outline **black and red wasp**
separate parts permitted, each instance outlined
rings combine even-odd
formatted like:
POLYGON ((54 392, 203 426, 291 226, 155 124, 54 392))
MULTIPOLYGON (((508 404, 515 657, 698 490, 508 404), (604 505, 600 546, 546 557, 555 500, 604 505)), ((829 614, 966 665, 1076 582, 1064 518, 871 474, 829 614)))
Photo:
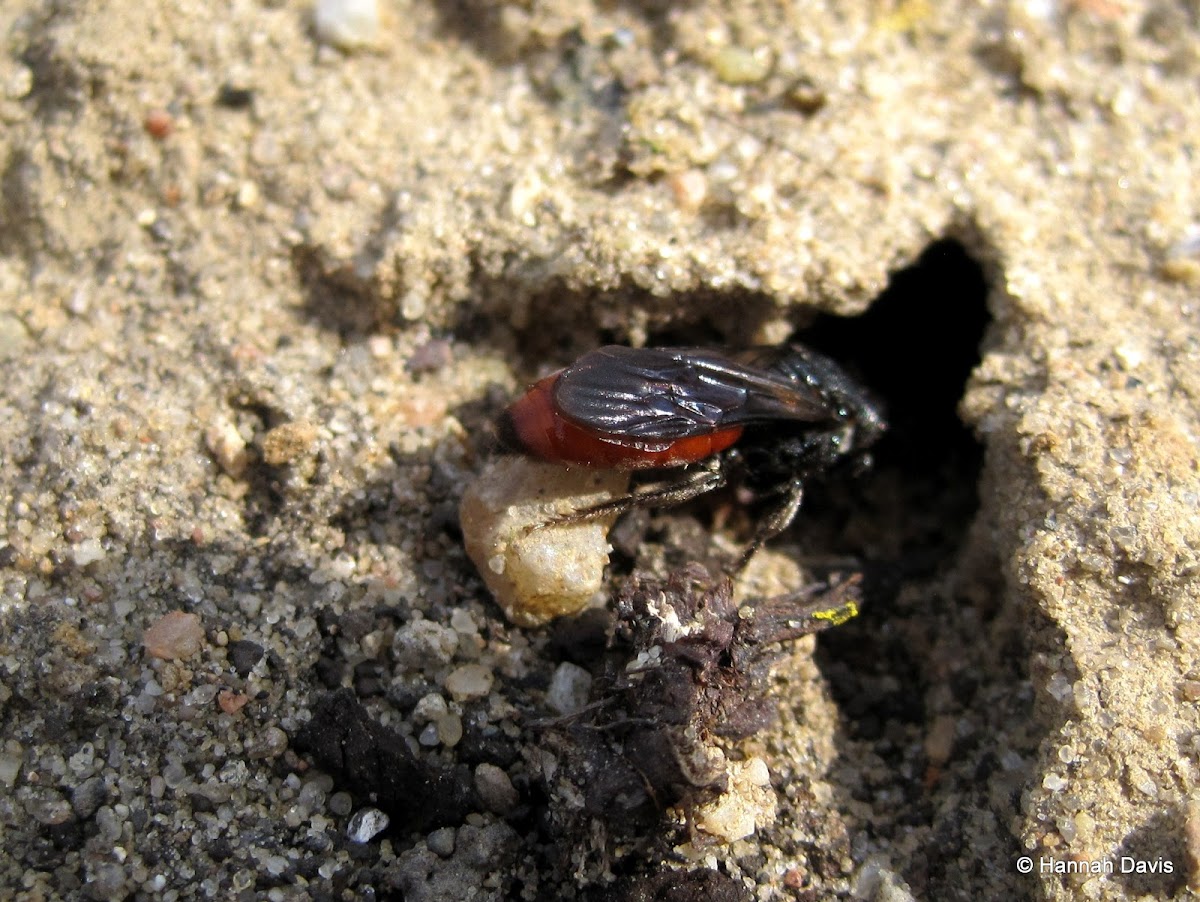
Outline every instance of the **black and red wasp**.
POLYGON ((636 507, 676 505, 727 485, 743 486, 760 496, 779 496, 779 503, 759 522, 756 533, 736 566, 742 567, 758 547, 791 524, 800 507, 806 483, 845 460, 861 460, 886 429, 879 405, 834 361, 797 343, 729 352, 697 348, 632 348, 609 345, 586 354, 573 364, 538 381, 502 414, 497 429, 505 447, 564 465, 637 471, 678 469, 678 476, 653 487, 557 518, 550 523, 575 522, 636 507))

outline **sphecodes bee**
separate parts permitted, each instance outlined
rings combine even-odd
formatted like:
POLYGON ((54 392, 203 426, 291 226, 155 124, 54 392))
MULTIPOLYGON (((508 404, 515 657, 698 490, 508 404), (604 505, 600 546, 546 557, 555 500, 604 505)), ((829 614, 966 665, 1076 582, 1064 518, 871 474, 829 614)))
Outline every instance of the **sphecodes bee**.
POLYGON ((609 346, 590 352, 571 365, 538 381, 502 414, 497 429, 505 447, 563 465, 628 470, 679 470, 679 476, 655 487, 576 511, 550 523, 574 522, 642 506, 667 506, 681 503, 729 484, 744 486, 758 494, 782 496, 779 504, 760 521, 753 539, 738 562, 739 569, 763 543, 790 525, 800 506, 805 483, 846 459, 861 459, 886 428, 879 406, 834 361, 797 343, 729 352, 696 348, 635 348, 609 346))

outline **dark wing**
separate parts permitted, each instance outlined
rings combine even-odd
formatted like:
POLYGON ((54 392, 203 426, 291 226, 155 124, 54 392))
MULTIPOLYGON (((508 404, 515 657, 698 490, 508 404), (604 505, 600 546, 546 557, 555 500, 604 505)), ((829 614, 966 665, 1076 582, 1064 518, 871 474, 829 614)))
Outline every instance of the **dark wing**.
POLYGON ((557 411, 566 418, 595 431, 623 437, 648 440, 672 440, 707 434, 726 428, 776 420, 815 422, 830 420, 833 414, 820 392, 807 383, 713 350, 686 348, 631 348, 611 345, 586 354, 560 374, 552 393, 557 411))

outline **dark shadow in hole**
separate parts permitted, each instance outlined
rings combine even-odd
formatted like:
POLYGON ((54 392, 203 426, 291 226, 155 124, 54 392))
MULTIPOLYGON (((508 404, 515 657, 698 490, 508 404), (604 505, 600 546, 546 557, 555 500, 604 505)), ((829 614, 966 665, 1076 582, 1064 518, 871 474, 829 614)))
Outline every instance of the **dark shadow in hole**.
POLYGON ((989 549, 967 549, 964 543, 977 510, 984 451, 955 413, 989 322, 984 271, 957 242, 933 243, 913 265, 898 273, 866 314, 854 320, 823 318, 800 337, 839 360, 881 397, 891 429, 876 449, 876 467, 862 478, 813 487, 793 536, 806 557, 860 556, 866 579, 863 612, 857 619, 820 637, 816 658, 843 717, 839 772, 855 776, 836 785, 841 807, 870 810, 860 829, 873 844, 897 847, 896 859, 908 861, 903 877, 917 897, 946 898, 995 885, 995 871, 1021 854, 1008 828, 1045 727, 1035 724, 1028 670, 1028 614, 1003 607, 1003 576, 989 549), (924 838, 914 849, 913 830, 924 838))
POLYGON ((847 365, 883 402, 890 429, 875 450, 876 467, 863 484, 862 495, 882 499, 886 488, 895 522, 887 525, 891 541, 881 536, 876 539, 893 547, 879 549, 897 560, 906 573, 929 572, 952 556, 978 507, 977 483, 982 463, 982 448, 957 417, 956 408, 972 369, 979 361, 979 348, 989 317, 985 304, 987 288, 981 268, 956 241, 940 241, 930 246, 913 266, 895 274, 888 287, 863 316, 852 319, 824 317, 801 337, 847 365))
MULTIPOLYGON (((844 363, 882 401, 890 429, 874 450, 874 468, 852 484, 817 485, 806 501, 799 528, 806 554, 855 554, 864 557, 868 609, 885 613, 895 604, 899 591, 913 580, 928 578, 949 568, 978 508, 977 486, 982 466, 982 448, 957 417, 956 407, 970 373, 979 360, 979 347, 989 319, 985 304, 987 287, 980 266, 954 241, 942 241, 931 245, 913 266, 895 274, 886 290, 863 316, 853 319, 824 317, 800 337, 844 363), (853 537, 843 532, 853 522, 853 537)), ((855 652, 861 639, 851 640, 855 627, 830 632, 821 642, 829 651, 855 652)), ((914 702, 897 699, 887 709, 896 712, 910 711, 914 702)), ((853 697, 842 700, 853 708, 853 697)))

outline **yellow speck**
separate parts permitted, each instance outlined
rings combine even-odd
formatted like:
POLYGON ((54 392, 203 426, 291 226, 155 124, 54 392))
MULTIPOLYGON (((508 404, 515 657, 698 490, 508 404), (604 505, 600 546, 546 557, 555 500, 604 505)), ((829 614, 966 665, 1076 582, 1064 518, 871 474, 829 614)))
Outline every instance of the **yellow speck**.
POLYGON ((828 610, 814 612, 812 616, 815 619, 829 622, 835 626, 839 626, 850 620, 857 616, 859 612, 857 605, 853 602, 849 602, 845 604, 828 610))

